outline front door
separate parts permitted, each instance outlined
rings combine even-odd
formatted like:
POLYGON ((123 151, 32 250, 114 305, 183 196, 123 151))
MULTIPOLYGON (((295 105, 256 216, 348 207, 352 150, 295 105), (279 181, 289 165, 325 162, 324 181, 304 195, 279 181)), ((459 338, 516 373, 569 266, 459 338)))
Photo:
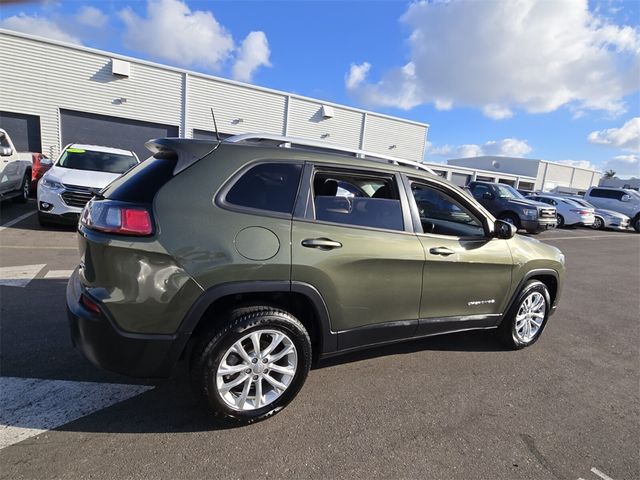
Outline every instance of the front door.
POLYGON ((309 165, 306 188, 310 191, 304 218, 294 218, 292 232, 292 281, 309 283, 318 289, 327 305, 333 332, 338 332, 338 349, 345 349, 364 344, 372 344, 412 336, 417 327, 420 305, 424 253, 422 245, 412 229, 406 197, 400 195, 399 177, 392 173, 356 170, 334 167, 309 165))
POLYGON ((504 309, 511 286, 512 257, 507 241, 489 237, 487 220, 462 193, 446 185, 416 179, 407 181, 412 193, 411 202, 423 232, 417 234, 426 256, 423 279, 423 286, 418 335, 471 328, 481 328, 495 325, 504 309))

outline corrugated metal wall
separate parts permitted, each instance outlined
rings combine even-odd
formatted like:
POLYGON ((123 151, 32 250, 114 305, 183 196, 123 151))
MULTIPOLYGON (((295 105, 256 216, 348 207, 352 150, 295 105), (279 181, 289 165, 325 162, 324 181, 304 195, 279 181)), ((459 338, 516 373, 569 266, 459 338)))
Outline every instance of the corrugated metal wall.
POLYGON ((379 153, 421 161, 423 157, 427 126, 332 104, 334 114, 333 118, 323 118, 320 112, 323 102, 177 69, 79 47, 73 47, 4 30, 0 34, 0 62, 1 110, 40 116, 43 152, 53 156, 58 153, 60 142, 60 109, 99 114, 128 119, 179 126, 181 136, 192 137, 194 129, 213 131, 210 108, 213 107, 220 132, 231 134, 251 132, 265 132, 320 140, 350 148, 361 148, 379 153), (130 77, 120 77, 112 75, 112 57, 130 62, 130 77))
POLYGON ((367 114, 365 131, 364 150, 370 151, 381 154, 390 155, 415 161, 422 161, 426 138, 425 128, 421 126, 371 114, 367 114))
POLYGON ((314 102, 291 97, 289 112, 289 128, 288 135, 324 141, 346 147, 356 149, 360 148, 360 138, 362 130, 363 113, 333 106, 333 117, 325 119, 322 115, 322 102, 314 102))

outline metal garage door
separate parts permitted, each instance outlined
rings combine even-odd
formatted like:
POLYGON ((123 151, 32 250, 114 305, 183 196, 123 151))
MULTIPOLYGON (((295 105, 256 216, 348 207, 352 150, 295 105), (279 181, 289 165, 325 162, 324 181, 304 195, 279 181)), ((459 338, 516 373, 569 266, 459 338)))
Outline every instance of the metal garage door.
POLYGON ((0 127, 8 132, 17 150, 21 152, 41 152, 41 143, 40 120, 39 116, 13 113, 1 111, 0 114, 0 127))
POLYGON ((106 146, 131 150, 135 151, 141 160, 150 156, 150 152, 144 146, 145 142, 152 138, 167 137, 177 137, 179 131, 177 126, 138 121, 114 117, 67 110, 61 110, 61 130, 63 146, 72 143, 82 143, 106 146))

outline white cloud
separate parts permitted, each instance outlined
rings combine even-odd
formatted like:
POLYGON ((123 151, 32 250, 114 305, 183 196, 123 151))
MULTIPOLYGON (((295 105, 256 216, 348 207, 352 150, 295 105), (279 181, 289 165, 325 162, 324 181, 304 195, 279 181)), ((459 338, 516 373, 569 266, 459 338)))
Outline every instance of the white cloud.
POLYGON ((365 79, 371 67, 370 63, 366 62, 360 64, 352 63, 349 71, 345 76, 345 85, 348 90, 352 90, 359 86, 365 79))
POLYGON ((69 43, 81 44, 80 39, 59 26, 54 21, 36 16, 30 16, 22 13, 17 15, 9 17, 0 21, 0 27, 29 34, 40 36, 69 43))
POLYGON ((184 2, 177 0, 148 0, 146 17, 139 17, 130 7, 120 11, 119 15, 125 25, 124 42, 131 49, 187 66, 198 66, 219 71, 223 62, 231 56, 234 50, 234 42, 231 35, 214 17, 210 11, 191 10, 184 2))
POLYGON ((95 7, 86 5, 82 6, 76 15, 76 20, 80 23, 87 26, 92 27, 100 28, 105 26, 108 20, 108 16, 99 9, 95 7))
POLYGON ((367 104, 410 109, 421 104, 433 103, 437 108, 459 105, 480 108, 489 118, 510 118, 515 108, 531 113, 551 112, 565 105, 575 110, 603 110, 611 114, 621 114, 625 109, 623 97, 638 90, 637 72, 640 67, 640 33, 637 29, 615 25, 597 13, 589 11, 588 0, 498 0, 489 2, 432 2, 422 1, 411 4, 401 19, 411 30, 409 44, 411 48, 409 64, 386 72, 377 82, 361 82, 352 92, 367 104))
POLYGON ((604 145, 632 152, 640 152, 640 117, 634 117, 626 122, 622 127, 590 132, 588 139, 589 143, 604 145))
POLYGON ((269 60, 270 52, 268 41, 266 35, 261 31, 254 31, 249 33, 243 42, 239 50, 237 58, 232 70, 233 77, 237 80, 248 82, 251 81, 253 74, 258 67, 271 65, 269 60))
POLYGON ((531 152, 533 150, 526 141, 513 138, 508 138, 497 141, 492 140, 479 145, 477 144, 466 144, 457 146, 447 145, 436 147, 427 142, 427 155, 454 158, 464 158, 487 155, 494 156, 502 156, 521 157, 531 152))
POLYGON ((604 167, 605 171, 611 169, 615 171, 618 177, 629 177, 631 176, 640 177, 640 155, 635 155, 631 154, 629 155, 620 155, 616 156, 612 159, 605 162, 604 167))
POLYGON ((567 160, 559 160, 554 162, 558 163, 563 164, 579 168, 582 168, 594 170, 600 170, 600 168, 589 161, 585 160, 573 160, 569 159, 567 160))

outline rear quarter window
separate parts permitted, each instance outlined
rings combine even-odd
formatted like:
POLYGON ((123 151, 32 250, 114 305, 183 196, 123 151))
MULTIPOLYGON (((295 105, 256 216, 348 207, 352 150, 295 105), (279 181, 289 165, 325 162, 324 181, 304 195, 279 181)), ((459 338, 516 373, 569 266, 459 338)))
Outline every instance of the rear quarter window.
POLYGON ((302 171, 302 165, 291 163, 264 163, 255 166, 246 171, 233 185, 229 190, 224 199, 225 203, 235 206, 266 211, 291 214, 293 210, 302 171))

